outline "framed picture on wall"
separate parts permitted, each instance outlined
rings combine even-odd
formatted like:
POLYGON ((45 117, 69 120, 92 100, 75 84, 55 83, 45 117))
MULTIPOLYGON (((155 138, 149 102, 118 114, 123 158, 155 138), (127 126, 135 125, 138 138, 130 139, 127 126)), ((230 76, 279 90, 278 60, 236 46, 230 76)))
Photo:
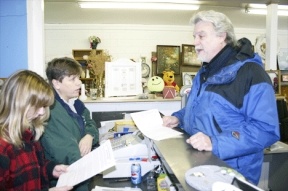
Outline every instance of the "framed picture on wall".
POLYGON ((174 74, 180 74, 180 46, 173 46, 161 45, 157 45, 157 61, 156 74, 159 75, 163 73, 163 71, 167 71, 171 70, 174 71, 174 74))
POLYGON ((200 66, 201 66, 201 61, 198 59, 197 54, 195 48, 195 46, 193 45, 186 44, 182 44, 182 65, 200 66))
POLYGON ((136 63, 132 61, 129 59, 119 59, 112 62, 105 62, 105 75, 110 77, 109 78, 105 78, 105 97, 126 96, 134 96, 143 93, 142 84, 142 70, 141 63, 136 63))
POLYGON ((193 84, 193 80, 197 73, 198 72, 182 72, 182 78, 183 86, 187 85, 191 85, 193 84))
POLYGON ((282 80, 280 81, 284 82, 288 82, 288 74, 282 74, 282 80))
POLYGON ((278 66, 279 70, 288 70, 288 48, 281 48, 278 53, 278 57, 277 55, 278 61, 278 66))
POLYGON ((267 72, 271 80, 274 90, 276 95, 281 95, 281 83, 280 79, 281 75, 280 74, 280 70, 268 70, 265 72, 267 72))

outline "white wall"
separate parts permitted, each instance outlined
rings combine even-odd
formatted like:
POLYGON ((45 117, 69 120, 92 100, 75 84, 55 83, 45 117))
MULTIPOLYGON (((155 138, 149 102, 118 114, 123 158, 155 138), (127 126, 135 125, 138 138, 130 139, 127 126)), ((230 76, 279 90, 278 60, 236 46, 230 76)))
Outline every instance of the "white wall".
MULTIPOLYGON (((147 63, 151 64, 150 60, 152 51, 156 51, 156 45, 173 45, 180 46, 183 44, 192 44, 193 40, 192 31, 192 26, 169 26, 147 25, 103 25, 99 24, 95 25, 75 24, 45 24, 45 61, 47 62, 55 57, 66 56, 72 56, 72 49, 90 49, 90 45, 88 40, 89 36, 94 35, 100 37, 102 42, 98 45, 97 49, 107 49, 114 59, 123 58, 130 58, 135 60, 139 60, 141 56, 146 56, 147 63)), ((238 28, 234 30, 238 39, 244 37, 248 38, 254 45, 255 43, 256 37, 265 33, 265 29, 253 29, 238 28)), ((287 31, 278 31, 278 36, 281 48, 288 48, 288 36, 287 31)))

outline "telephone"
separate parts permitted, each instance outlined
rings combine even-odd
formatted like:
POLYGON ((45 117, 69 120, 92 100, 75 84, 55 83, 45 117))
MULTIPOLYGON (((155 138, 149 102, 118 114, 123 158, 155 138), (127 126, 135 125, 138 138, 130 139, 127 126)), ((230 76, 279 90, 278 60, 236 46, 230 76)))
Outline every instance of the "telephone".
POLYGON ((119 137, 116 137, 110 140, 111 141, 112 149, 115 150, 122 149, 120 148, 126 147, 130 145, 134 145, 140 143, 144 140, 144 136, 139 130, 132 133, 126 134, 119 137))

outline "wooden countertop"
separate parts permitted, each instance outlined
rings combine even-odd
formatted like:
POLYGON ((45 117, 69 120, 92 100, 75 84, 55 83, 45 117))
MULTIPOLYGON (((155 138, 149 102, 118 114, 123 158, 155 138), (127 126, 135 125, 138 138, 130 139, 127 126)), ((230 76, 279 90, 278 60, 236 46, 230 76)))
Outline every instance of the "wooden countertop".
POLYGON ((120 97, 98 98, 95 100, 90 99, 89 97, 85 100, 81 100, 85 103, 95 103, 100 102, 98 103, 113 102, 166 102, 177 101, 181 101, 181 97, 176 97, 172 99, 163 99, 163 97, 157 97, 145 99, 140 99, 136 96, 132 96, 134 97, 120 97))

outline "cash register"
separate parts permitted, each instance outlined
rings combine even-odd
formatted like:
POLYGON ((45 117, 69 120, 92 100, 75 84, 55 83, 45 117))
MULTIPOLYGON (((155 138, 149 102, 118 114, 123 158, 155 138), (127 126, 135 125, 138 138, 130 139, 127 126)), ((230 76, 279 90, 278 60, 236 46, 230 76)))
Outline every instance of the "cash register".
POLYGON ((117 137, 117 136, 112 139, 110 139, 113 151, 114 156, 117 164, 113 167, 104 171, 103 174, 103 178, 118 178, 131 177, 131 165, 138 162, 141 166, 141 175, 143 176, 150 171, 160 164, 160 161, 155 157, 156 155, 154 150, 152 146, 152 141, 147 138, 138 130, 137 131, 130 133, 117 137))

